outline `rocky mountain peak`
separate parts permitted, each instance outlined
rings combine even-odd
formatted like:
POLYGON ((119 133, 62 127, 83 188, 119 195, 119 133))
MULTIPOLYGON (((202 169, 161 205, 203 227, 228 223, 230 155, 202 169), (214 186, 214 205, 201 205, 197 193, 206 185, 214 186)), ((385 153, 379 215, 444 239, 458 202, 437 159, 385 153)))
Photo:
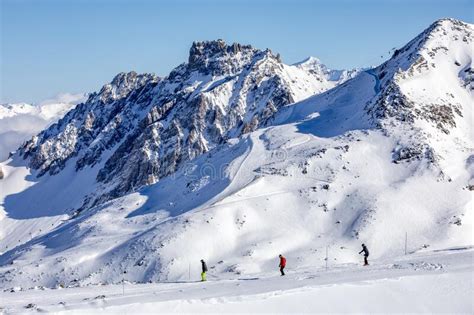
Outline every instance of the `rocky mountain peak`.
POLYGON ((467 61, 465 53, 458 55, 451 52, 455 50, 464 51, 463 47, 472 45, 474 28, 472 24, 465 23, 455 19, 447 18, 438 20, 433 23, 415 38, 399 49, 395 49, 392 57, 380 66, 376 68, 377 75, 381 82, 381 87, 387 86, 394 77, 403 73, 406 75, 413 75, 416 73, 427 71, 436 67, 437 59, 440 58, 444 60, 446 55, 450 55, 453 63, 460 64, 461 60, 467 61))
POLYGON ((103 86, 99 93, 96 95, 91 96, 96 99, 98 98, 105 103, 126 97, 130 92, 141 87, 145 84, 150 81, 157 81, 160 79, 156 75, 148 73, 141 74, 137 74, 134 70, 130 72, 122 72, 118 74, 113 78, 111 82, 103 86))
POLYGON ((472 83, 471 69, 473 35, 474 29, 473 25, 454 19, 441 19, 436 21, 403 47, 395 50, 391 59, 369 72, 377 80, 374 88, 378 93, 377 100, 367 107, 370 114, 381 122, 391 128, 394 118, 399 123, 411 126, 421 126, 432 142, 434 133, 448 135, 462 124, 462 111, 469 88, 472 83))
POLYGON ((432 23, 430 27, 427 29, 436 30, 437 28, 441 28, 445 27, 450 28, 455 27, 470 28, 469 24, 457 19, 451 18, 442 18, 432 23))
POLYGON ((219 40, 207 41, 198 41, 193 43, 190 49, 187 67, 188 70, 194 71, 196 70, 206 75, 210 74, 215 76, 227 74, 231 75, 242 70, 243 67, 251 62, 256 57, 260 56, 261 57, 268 56, 275 57, 279 62, 279 56, 274 56, 269 49, 262 51, 252 47, 251 45, 243 45, 238 43, 234 43, 230 45, 226 44, 224 40, 218 39, 219 40))
POLYGON ((250 45, 242 45, 238 43, 234 43, 230 45, 227 45, 224 40, 220 39, 209 41, 194 41, 190 49, 188 61, 189 61, 189 64, 193 64, 208 60, 208 59, 234 55, 240 52, 245 52, 253 53, 257 51, 257 49, 255 49, 250 45))
POLYGON ((396 49, 391 59, 384 64, 390 64, 403 62, 406 64, 398 66, 403 69, 412 64, 423 51, 429 56, 426 57, 431 57, 440 52, 449 50, 449 45, 456 42, 461 41, 468 44, 472 43, 474 30, 473 25, 451 18, 439 19, 433 23, 415 38, 400 49, 396 49))
POLYGON ((472 42, 473 25, 466 23, 462 21, 450 18, 445 18, 436 21, 432 24, 419 36, 423 39, 422 41, 424 49, 440 49, 439 47, 445 46, 448 42, 452 42, 461 41, 468 43, 472 42))
POLYGON ((118 87, 123 85, 127 83, 128 82, 132 82, 137 78, 138 74, 134 71, 129 71, 131 72, 122 72, 117 74, 112 80, 110 84, 118 87))

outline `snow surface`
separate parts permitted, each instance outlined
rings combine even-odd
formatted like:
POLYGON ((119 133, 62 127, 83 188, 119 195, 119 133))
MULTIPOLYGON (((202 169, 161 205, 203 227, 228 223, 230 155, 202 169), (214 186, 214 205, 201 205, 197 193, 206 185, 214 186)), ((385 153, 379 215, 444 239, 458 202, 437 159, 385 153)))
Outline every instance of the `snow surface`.
POLYGON ((401 257, 395 260, 378 260, 365 267, 355 264, 334 264, 330 261, 328 269, 321 265, 304 268, 294 267, 293 262, 290 258, 286 277, 281 277, 276 270, 253 277, 239 276, 229 279, 222 279, 210 273, 208 282, 198 282, 199 274, 194 269, 187 280, 145 284, 131 284, 125 275, 123 285, 114 285, 92 286, 82 288, 48 289, 37 287, 33 290, 21 291, 17 288, 0 292, 0 311, 7 313, 21 313, 33 310, 57 314, 125 314, 164 313, 313 313, 460 313, 468 314, 473 312, 473 248, 451 248, 438 251, 426 251, 401 257))

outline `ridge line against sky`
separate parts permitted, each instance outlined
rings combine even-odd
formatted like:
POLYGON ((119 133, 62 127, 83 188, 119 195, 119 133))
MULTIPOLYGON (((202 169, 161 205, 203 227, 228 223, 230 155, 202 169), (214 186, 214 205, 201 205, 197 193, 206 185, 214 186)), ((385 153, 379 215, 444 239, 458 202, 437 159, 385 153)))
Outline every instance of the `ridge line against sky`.
POLYGON ((253 0, 226 1, 208 0, 195 1, 187 0, 174 1, 126 0, 71 0, 67 1, 51 0, 0 0, 1 22, 0 73, 0 102, 25 102, 36 103, 62 92, 74 93, 95 91, 108 82, 118 73, 127 71, 150 72, 165 76, 175 67, 187 60, 189 49, 193 41, 223 38, 227 43, 238 42, 262 49, 269 48, 276 53, 280 53, 284 62, 290 64, 300 61, 309 56, 315 56, 330 68, 339 69, 374 66, 389 58, 391 49, 401 47, 439 18, 450 17, 472 23, 474 19, 474 6, 470 0, 414 0, 366 1, 253 0))

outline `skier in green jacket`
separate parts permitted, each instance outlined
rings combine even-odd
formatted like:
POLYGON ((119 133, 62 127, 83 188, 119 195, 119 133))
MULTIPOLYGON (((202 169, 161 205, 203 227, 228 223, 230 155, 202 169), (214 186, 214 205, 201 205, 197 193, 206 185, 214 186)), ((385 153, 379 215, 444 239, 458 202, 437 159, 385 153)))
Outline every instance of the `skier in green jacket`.
POLYGON ((202 258, 201 260, 202 269, 201 276, 201 281, 206 281, 206 273, 208 270, 207 266, 204 260, 202 258))

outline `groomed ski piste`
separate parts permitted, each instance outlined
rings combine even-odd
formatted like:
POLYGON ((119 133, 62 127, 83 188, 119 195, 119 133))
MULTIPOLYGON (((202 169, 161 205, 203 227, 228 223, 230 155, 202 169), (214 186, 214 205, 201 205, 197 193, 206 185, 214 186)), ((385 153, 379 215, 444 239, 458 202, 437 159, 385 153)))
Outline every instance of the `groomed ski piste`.
POLYGON ((286 276, 280 276, 275 264, 275 270, 248 277, 244 276, 226 279, 214 276, 210 272, 208 282, 199 282, 199 274, 191 274, 191 280, 145 284, 133 284, 125 280, 123 284, 84 287, 80 288, 52 289, 37 288, 33 290, 16 292, 0 292, 3 313, 17 313, 46 312, 56 314, 128 314, 163 313, 246 313, 250 312, 285 313, 321 312, 326 313, 458 313, 473 314, 473 247, 456 247, 442 250, 430 250, 404 255, 393 259, 375 260, 368 266, 352 263, 335 265, 329 260, 327 270, 324 265, 311 268, 293 268, 290 259, 286 276))

